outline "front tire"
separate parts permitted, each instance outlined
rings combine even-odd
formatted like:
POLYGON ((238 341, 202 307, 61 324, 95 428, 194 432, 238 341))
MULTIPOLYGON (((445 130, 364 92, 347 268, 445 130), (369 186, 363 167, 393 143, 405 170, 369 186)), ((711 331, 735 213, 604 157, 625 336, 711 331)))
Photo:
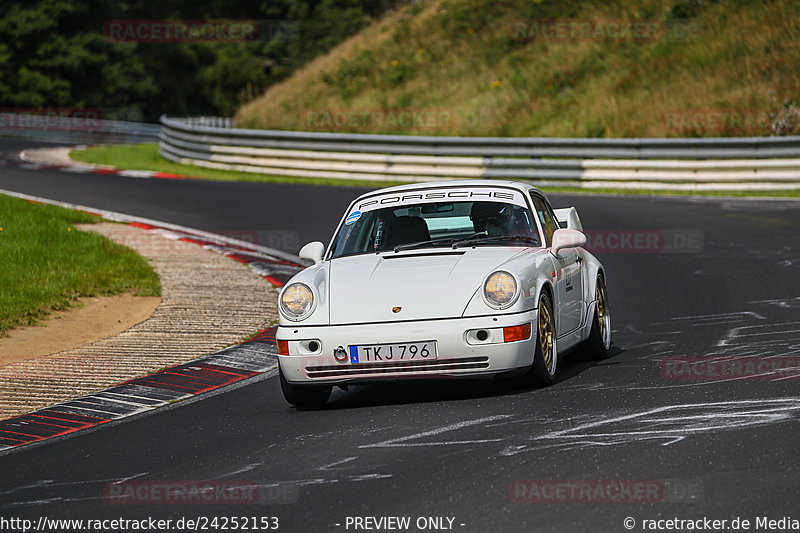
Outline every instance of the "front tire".
POLYGON ((292 405, 304 408, 318 408, 324 406, 330 396, 333 388, 329 386, 299 386, 290 384, 285 378, 283 372, 279 368, 279 374, 281 389, 286 401, 292 405))
POLYGON ((554 382, 558 361, 555 318, 551 298, 547 292, 542 292, 539 299, 538 330, 534 359, 528 374, 531 384, 538 386, 549 386, 554 382))
POLYGON ((605 283, 602 276, 598 276, 595 290, 596 303, 591 332, 586 342, 586 352, 592 359, 601 360, 608 358, 610 354, 611 340, 611 317, 605 283))

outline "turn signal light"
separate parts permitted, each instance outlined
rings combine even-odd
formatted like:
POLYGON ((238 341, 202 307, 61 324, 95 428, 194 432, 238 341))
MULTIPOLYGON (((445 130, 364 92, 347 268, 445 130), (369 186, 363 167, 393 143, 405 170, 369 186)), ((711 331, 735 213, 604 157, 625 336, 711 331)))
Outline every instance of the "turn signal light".
POLYGON ((283 355, 288 356, 289 354, 289 349, 288 340, 277 340, 278 354, 279 355, 283 355))
POLYGON ((517 326, 503 327, 504 342, 511 342, 529 339, 531 336, 531 322, 517 326))

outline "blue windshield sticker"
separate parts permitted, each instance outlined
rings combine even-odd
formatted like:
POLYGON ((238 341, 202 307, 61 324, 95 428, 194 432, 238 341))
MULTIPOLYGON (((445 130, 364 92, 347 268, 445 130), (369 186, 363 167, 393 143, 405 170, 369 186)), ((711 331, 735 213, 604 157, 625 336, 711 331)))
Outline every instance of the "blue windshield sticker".
POLYGON ((350 225, 354 223, 361 217, 362 213, 362 212, 357 210, 352 213, 347 217, 345 221, 345 225, 350 225))

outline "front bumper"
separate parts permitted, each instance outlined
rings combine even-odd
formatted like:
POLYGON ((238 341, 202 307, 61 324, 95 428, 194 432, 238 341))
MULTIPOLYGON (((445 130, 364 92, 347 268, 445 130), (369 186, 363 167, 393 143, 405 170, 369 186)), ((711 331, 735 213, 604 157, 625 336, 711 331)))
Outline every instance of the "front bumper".
POLYGON ((288 341, 289 355, 279 356, 280 369, 288 382, 295 384, 323 383, 328 384, 345 384, 390 379, 414 379, 438 377, 465 377, 506 372, 530 366, 534 357, 538 318, 537 309, 508 315, 419 321, 336 326, 307 326, 283 325, 278 328, 276 338, 280 341, 288 341), (334 351, 338 346, 348 350, 347 346, 415 342, 436 340, 438 356, 437 360, 369 363, 352 364, 348 361, 341 362, 334 359, 334 351), (503 342, 502 328, 520 325, 531 322, 531 336, 526 340, 503 342), (490 332, 488 340, 480 341, 467 333, 485 329, 490 332), (319 345, 312 355, 309 349, 309 341, 316 341, 319 345))

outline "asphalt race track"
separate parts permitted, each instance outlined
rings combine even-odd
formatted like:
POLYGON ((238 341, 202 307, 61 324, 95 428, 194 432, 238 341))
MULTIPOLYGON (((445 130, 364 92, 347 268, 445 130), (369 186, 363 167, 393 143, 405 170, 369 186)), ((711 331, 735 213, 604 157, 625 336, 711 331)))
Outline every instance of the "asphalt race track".
MULTIPOLYGON (((257 240, 259 244, 296 253, 303 244, 312 240, 329 240, 335 225, 353 196, 353 191, 337 187, 316 187, 274 184, 265 189, 262 183, 232 183, 192 180, 193 186, 185 186, 184 180, 129 178, 124 180, 108 180, 109 176, 100 174, 72 174, 58 171, 38 172, 35 180, 31 178, 31 171, 12 167, 1 167, 0 188, 63 201, 145 217, 225 234, 250 241, 257 240), (333 222, 319 225, 308 214, 333 222)), ((0 139, 0 152, 12 152, 32 145, 45 147, 44 143, 32 143, 28 141, 0 139)))
MULTIPOLYGON (((679 363, 688 359, 784 364, 800 361, 800 203, 795 201, 551 195, 555 207, 575 205, 606 269, 614 329, 614 356, 601 363, 583 361, 578 355, 561 362, 558 383, 546 389, 529 389, 514 381, 461 381, 372 385, 334 392, 327 409, 314 412, 290 408, 282 398, 276 378, 261 380, 199 401, 52 442, 0 455, 0 515, 4 517, 93 518, 278 517, 281 531, 361 531, 347 517, 410 517, 410 531, 418 531, 417 518, 446 517, 434 531, 641 531, 644 519, 747 519, 753 531, 758 517, 800 519, 800 428, 800 388, 794 374, 762 373, 757 379, 704 375, 688 380, 679 363), (115 503, 108 497, 110 484, 120 482, 222 481, 258 484, 258 503, 216 504, 115 503), (557 493, 549 489, 567 479, 595 489, 612 485, 658 487, 654 492, 557 493), (636 519, 632 529, 624 528, 625 517, 636 519)), ((355 189, 129 178, 0 167, 0 188, 217 231, 257 232, 293 252, 308 239, 327 239, 355 189)), ((4 140, 0 149, 17 148, 4 140)))

